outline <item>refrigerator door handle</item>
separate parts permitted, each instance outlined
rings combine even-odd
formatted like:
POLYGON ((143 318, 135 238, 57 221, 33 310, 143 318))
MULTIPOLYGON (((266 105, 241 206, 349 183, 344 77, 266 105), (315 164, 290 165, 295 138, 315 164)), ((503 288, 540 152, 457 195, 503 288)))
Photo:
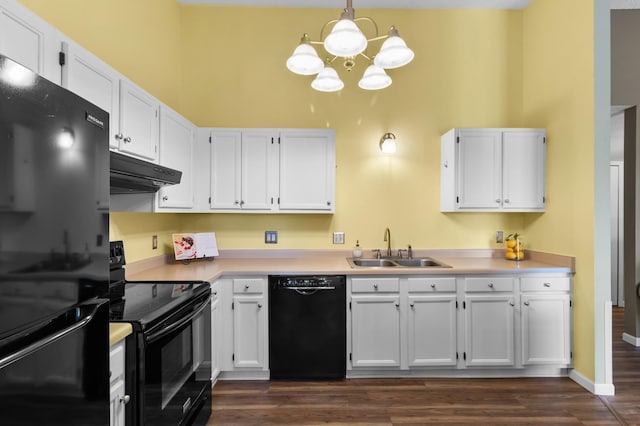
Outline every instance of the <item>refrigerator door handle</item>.
POLYGON ((104 301, 94 302, 77 306, 61 315, 61 316, 66 315, 70 312, 74 311, 78 311, 83 307, 93 307, 89 313, 80 318, 78 318, 76 322, 43 338, 28 345, 23 348, 0 359, 0 369, 1 369, 37 351, 42 348, 64 337, 83 327, 92 320, 100 305, 104 303, 104 301))

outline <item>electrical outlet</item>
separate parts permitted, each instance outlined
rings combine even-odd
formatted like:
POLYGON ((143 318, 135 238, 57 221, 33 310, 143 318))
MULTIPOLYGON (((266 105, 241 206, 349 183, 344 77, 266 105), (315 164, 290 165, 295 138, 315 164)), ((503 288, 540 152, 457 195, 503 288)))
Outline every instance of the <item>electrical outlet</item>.
POLYGON ((334 232, 333 235, 333 244, 344 244, 344 240, 345 234, 344 232, 334 232))
POLYGON ((157 235, 153 235, 152 238, 152 248, 153 250, 157 249, 158 245, 157 239, 157 235))
POLYGON ((278 240, 278 232, 276 231, 265 231, 265 244, 277 244, 278 240))
POLYGON ((496 231, 496 243, 502 243, 504 242, 503 237, 503 231, 496 231))

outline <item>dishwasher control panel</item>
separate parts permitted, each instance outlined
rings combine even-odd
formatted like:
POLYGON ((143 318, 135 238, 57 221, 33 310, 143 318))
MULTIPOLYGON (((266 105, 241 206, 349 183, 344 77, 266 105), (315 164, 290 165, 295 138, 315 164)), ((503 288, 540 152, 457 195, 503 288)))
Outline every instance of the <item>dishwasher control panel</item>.
POLYGON ((285 288, 334 288, 344 286, 346 282, 346 276, 270 276, 269 281, 272 287, 285 288))

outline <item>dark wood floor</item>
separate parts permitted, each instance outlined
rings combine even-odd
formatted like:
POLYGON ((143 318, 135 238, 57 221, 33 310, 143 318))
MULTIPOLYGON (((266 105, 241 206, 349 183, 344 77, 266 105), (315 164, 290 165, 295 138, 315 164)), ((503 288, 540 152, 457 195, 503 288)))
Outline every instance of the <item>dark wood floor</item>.
POLYGON ((500 425, 551 424, 574 425, 640 425, 640 350, 622 342, 622 309, 614 308, 614 381, 617 395, 610 397, 594 396, 568 378, 486 379, 352 379, 335 382, 279 382, 260 381, 218 382, 213 393, 213 413, 208 425, 262 425, 266 424, 291 425, 345 424, 352 425, 410 425, 433 424, 460 425, 483 424, 500 425))

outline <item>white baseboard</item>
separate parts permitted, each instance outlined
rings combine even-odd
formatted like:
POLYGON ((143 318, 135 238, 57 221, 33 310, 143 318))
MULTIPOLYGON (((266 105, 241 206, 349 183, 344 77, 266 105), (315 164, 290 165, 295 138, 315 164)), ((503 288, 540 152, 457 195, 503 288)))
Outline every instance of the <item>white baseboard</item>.
POLYGON ((573 380, 578 384, 590 392, 596 395, 615 395, 615 386, 611 383, 612 384, 599 383, 595 383, 590 380, 578 372, 574 369, 569 372, 569 377, 573 380))
POLYGON ((622 338, 622 340, 634 346, 635 347, 640 347, 640 338, 634 336, 627 333, 623 333, 622 338))

